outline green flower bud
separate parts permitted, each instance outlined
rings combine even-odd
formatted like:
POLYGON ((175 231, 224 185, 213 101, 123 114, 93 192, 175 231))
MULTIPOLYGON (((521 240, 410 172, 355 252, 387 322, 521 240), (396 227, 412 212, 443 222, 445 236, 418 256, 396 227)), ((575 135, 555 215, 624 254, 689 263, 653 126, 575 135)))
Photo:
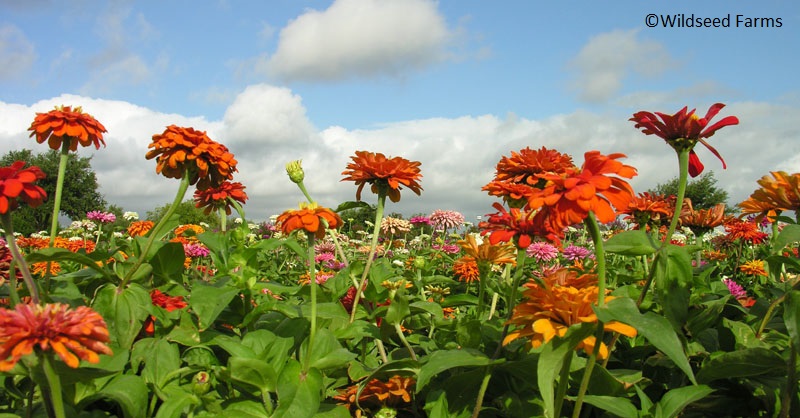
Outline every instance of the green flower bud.
POLYGON ((413 263, 415 268, 421 269, 425 267, 426 261, 423 257, 419 257, 419 256, 414 259, 413 263))
POLYGON ((297 184, 303 182, 304 178, 304 172, 301 164, 303 160, 296 160, 289 162, 286 166, 286 171, 291 181, 297 184))
POLYGON ((204 371, 202 371, 195 374, 192 379, 192 390, 194 394, 199 395, 203 395, 209 391, 210 387, 210 374, 204 371))

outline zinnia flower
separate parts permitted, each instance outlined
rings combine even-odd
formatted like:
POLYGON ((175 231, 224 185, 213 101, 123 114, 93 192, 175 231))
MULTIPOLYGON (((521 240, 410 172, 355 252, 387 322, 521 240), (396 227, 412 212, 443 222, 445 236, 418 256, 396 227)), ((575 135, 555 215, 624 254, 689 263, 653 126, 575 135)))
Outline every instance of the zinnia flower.
POLYGON ((408 221, 400 218, 396 218, 387 216, 381 220, 381 229, 384 234, 388 234, 405 233, 410 231, 413 225, 408 221))
POLYGON ((456 260, 453 265, 453 271, 454 275, 458 280, 466 283, 470 283, 474 281, 478 281, 480 278, 480 274, 477 262, 474 257, 467 255, 456 260))
POLYGON ((738 269, 747 275, 758 276, 767 276, 763 260, 752 260, 740 265, 738 269))
POLYGON ((139 236, 144 236, 148 231, 154 227, 154 222, 147 220, 141 221, 132 222, 127 229, 128 235, 132 237, 139 236))
POLYGON ((642 111, 635 113, 630 120, 636 123, 635 128, 641 128, 643 133, 647 135, 655 134, 663 139, 678 153, 689 148, 689 173, 693 178, 703 172, 704 167, 695 153, 694 148, 697 142, 701 143, 722 161, 723 168, 727 168, 725 162, 717 150, 708 144, 704 139, 713 136, 716 131, 726 126, 736 125, 740 122, 736 116, 728 116, 711 126, 707 126, 711 120, 725 105, 720 103, 716 103, 710 107, 704 118, 699 118, 695 113, 695 109, 689 112, 687 106, 672 115, 642 111))
POLYGON ((37 113, 29 129, 31 137, 36 137, 36 141, 41 144, 47 141, 50 148, 58 151, 62 146, 62 142, 67 141, 69 150, 76 151, 78 143, 85 147, 93 144, 98 150, 101 143, 105 146, 103 138, 106 128, 92 116, 83 112, 81 106, 74 109, 69 106, 59 106, 47 113, 37 113))
POLYGON ((754 191, 748 199, 738 204, 741 209, 742 216, 754 214, 757 221, 761 221, 764 217, 773 218, 779 213, 783 211, 793 211, 800 210, 800 173, 788 174, 782 171, 771 172, 772 178, 768 176, 763 176, 757 183, 762 187, 754 191))
POLYGON ((519 249, 525 249, 533 242, 533 238, 538 236, 545 237, 552 241, 558 241, 558 234, 546 228, 543 223, 534 221, 537 212, 526 209, 514 208, 507 210, 498 203, 494 203, 493 207, 499 211, 494 214, 488 215, 487 220, 479 223, 479 227, 483 230, 481 234, 489 236, 489 242, 495 244, 502 242, 508 242, 513 240, 519 249))
POLYGON ((425 216, 414 216, 409 219, 410 223, 415 226, 420 226, 431 225, 431 222, 429 217, 425 216))
POLYGON ((510 157, 504 155, 497 164, 495 178, 481 189, 492 195, 501 197, 511 201, 526 199, 534 188, 542 188, 546 183, 542 176, 549 173, 562 174, 574 166, 571 156, 543 147, 537 151, 527 147, 517 152, 512 151, 510 157))
MULTIPOLYGON (((595 323, 599 322, 591 306, 597 303, 599 289, 596 285, 597 279, 595 274, 580 275, 567 269, 561 269, 556 272, 543 278, 542 285, 533 280, 525 284, 526 289, 523 293, 524 301, 514 308, 512 319, 507 323, 521 327, 509 333, 503 342, 503 346, 518 338, 530 338, 530 345, 535 348, 549 341, 557 335, 564 336, 570 326, 582 323, 595 323)), ((630 326, 614 321, 603 324, 605 329, 631 337, 636 336, 636 330, 630 326)), ((575 347, 591 353, 597 343, 594 336, 589 336, 575 347)), ((608 356, 608 347, 601 341, 597 358, 603 359, 608 356)), ((606 300, 612 300, 613 296, 606 296, 606 300)))
POLYGON ((5 214, 14 209, 18 206, 18 199, 20 199, 31 207, 36 207, 42 204, 47 195, 44 189, 34 183, 38 180, 45 178, 45 174, 39 167, 35 166, 24 168, 26 162, 22 161, 16 161, 12 165, 4 167, 0 167, 0 214, 5 214))
POLYGON ((768 234, 760 230, 758 224, 752 221, 744 221, 733 218, 735 219, 730 219, 725 223, 724 227, 729 238, 733 240, 740 239, 751 244, 757 245, 767 240, 768 234))
POLYGON ((698 236, 703 234, 715 228, 724 224, 728 218, 725 214, 725 203, 720 203, 708 209, 700 209, 696 210, 692 207, 691 200, 686 200, 684 206, 685 210, 681 211, 680 219, 681 225, 689 228, 698 236))
POLYGON ((547 262, 553 260, 557 258, 559 253, 558 248, 549 243, 541 241, 536 241, 526 248, 526 254, 530 257, 534 258, 539 262, 547 262))
POLYGON ((93 363, 99 363, 99 354, 111 355, 112 351, 106 344, 109 340, 108 329, 103 319, 97 312, 83 305, 72 310, 68 305, 58 303, 43 305, 21 304, 16 305, 14 310, 0 308, 0 371, 10 371, 22 356, 34 353, 35 346, 44 351, 54 351, 70 368, 78 368, 80 359, 93 363))
POLYGON ((87 213, 87 219, 104 223, 112 223, 116 221, 116 216, 114 213, 97 211, 91 211, 87 213))
MULTIPOLYGON (((153 289, 150 294, 152 304, 162 308, 169 312, 184 308, 189 305, 184 300, 183 296, 170 296, 157 289, 153 289)), ((148 335, 152 335, 154 332, 155 317, 151 315, 145 321, 143 325, 143 331, 148 335)))
POLYGON ((565 259, 569 261, 580 261, 586 258, 594 255, 592 251, 586 248, 578 246, 573 245, 569 245, 561 251, 565 259))
POLYGON ((342 181, 354 181, 357 186, 356 199, 361 201, 361 191, 366 184, 370 184, 372 193, 380 194, 385 193, 392 202, 399 202, 401 185, 407 187, 419 196, 422 188, 418 182, 422 176, 419 169, 421 162, 413 162, 401 157, 387 158, 384 154, 364 151, 356 151, 356 155, 351 157, 352 161, 341 174, 346 176, 342 181))
POLYGON ((414 378, 395 375, 384 382, 374 378, 364 385, 357 384, 340 391, 340 393, 332 398, 347 406, 353 416, 359 418, 363 416, 362 408, 368 409, 374 413, 382 407, 390 407, 399 409, 410 404, 412 400, 415 382, 414 378))
POLYGON ((443 230, 457 228, 463 224, 465 219, 463 215, 459 212, 451 210, 442 210, 438 209, 433 211, 429 217, 430 220, 435 229, 443 230))
POLYGON ((668 221, 674 213, 674 203, 664 195, 656 195, 646 192, 632 197, 627 208, 620 209, 620 214, 626 214, 625 220, 632 220, 636 223, 638 228, 655 227, 660 226, 663 221, 668 221))
POLYGON ((197 189, 205 189, 219 186, 223 181, 232 179, 234 172, 238 171, 236 167, 237 162, 225 146, 212 140, 203 131, 171 125, 161 134, 153 135, 152 142, 147 146, 152 149, 146 155, 146 160, 157 158, 156 172, 170 178, 180 179, 188 172, 190 185, 197 184, 197 189))
POLYGON ((733 297, 738 299, 746 297, 747 294, 743 287, 736 282, 730 279, 726 278, 722 280, 730 292, 733 297))
POLYGON ((296 230, 302 230, 306 232, 314 234, 318 238, 323 238, 326 229, 336 229, 343 223, 338 214, 327 208, 319 207, 313 203, 309 204, 304 202, 300 204, 300 210, 289 210, 278 216, 277 221, 280 223, 282 232, 287 235, 296 230))
POLYGON ((488 240, 484 240, 478 245, 476 237, 472 234, 467 234, 465 239, 458 241, 458 243, 464 251, 476 261, 494 265, 500 265, 507 264, 516 265, 515 252, 514 246, 509 243, 501 243, 493 244, 488 240))
POLYGON ((227 215, 231 215, 231 207, 234 201, 244 204, 248 197, 244 191, 245 187, 240 182, 231 182, 226 180, 216 187, 210 187, 206 189, 197 189, 194 194, 195 206, 198 208, 203 208, 206 215, 223 207, 227 215))

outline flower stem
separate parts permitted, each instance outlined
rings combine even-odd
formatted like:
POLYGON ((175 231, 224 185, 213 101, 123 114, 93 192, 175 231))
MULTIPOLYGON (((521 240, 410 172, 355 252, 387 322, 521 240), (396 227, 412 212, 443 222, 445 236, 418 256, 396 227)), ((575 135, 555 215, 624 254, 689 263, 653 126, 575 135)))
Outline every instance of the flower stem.
POLYGON ((600 308, 604 305, 604 301, 606 286, 606 263, 604 249, 604 245, 599 225, 593 212, 591 210, 584 222, 589 231, 594 244, 595 250, 596 268, 598 280, 598 300, 597 304, 600 308))
POLYGON ((663 249, 671 240, 671 238, 675 231, 680 218, 688 180, 689 156, 691 149, 681 150, 678 154, 679 162, 679 174, 677 195, 674 213, 666 236, 661 246, 663 249))
POLYGON ((479 415, 482 408, 482 402, 486 392, 492 373, 492 367, 486 365, 483 379, 481 383, 477 397, 476 403, 472 413, 471 418, 477 418, 479 415))
MULTIPOLYGON (((20 251, 13 233, 13 227, 11 217, 11 211, 0 215, 0 219, 5 233, 6 244, 10 251, 23 277, 23 281, 28 289, 33 304, 39 304, 40 299, 38 289, 26 262, 20 251)), ((15 289, 16 285, 16 280, 13 275, 8 277, 10 281, 9 286, 15 289)))
POLYGON ((378 201, 376 210, 374 227, 371 245, 362 276, 354 298, 352 311, 350 317, 350 323, 354 322, 361 293, 368 277, 372 262, 376 252, 380 231, 380 227, 385 207, 386 193, 383 192, 378 195, 378 201))
POLYGON ((180 204, 182 202, 189 185, 189 174, 187 169, 183 176, 179 185, 178 191, 173 202, 167 210, 163 217, 159 220, 158 224, 149 231, 149 236, 144 248, 134 265, 124 277, 118 289, 124 289, 135 273, 142 265, 152 245, 161 232, 164 226, 180 204))
POLYGON ((417 357, 415 352, 412 346, 408 342, 404 334, 400 323, 395 323, 394 327, 397 334, 402 343, 406 348, 409 352, 411 360, 417 361, 417 357))
POLYGON ((602 321, 597 323, 598 328, 595 334, 595 341, 594 348, 587 361, 582 379, 577 396, 572 418, 579 418, 583 402, 588 386, 593 369, 597 362, 598 353, 599 353, 602 342, 604 331, 602 321))
POLYGON ((64 408, 62 392, 59 376, 55 371, 52 364, 51 356, 48 354, 42 354, 40 357, 42 367, 47 381, 50 394, 50 402, 54 412, 55 418, 65 418, 66 416, 64 408))
POLYGON ((308 239, 307 259, 309 266, 309 281, 311 302, 310 325, 310 331, 304 367, 304 371, 308 371, 310 368, 310 364, 312 353, 312 349, 316 333, 317 323, 317 301, 316 292, 317 288, 315 258, 315 235, 312 233, 307 233, 308 239))
POLYGON ((227 214, 224 207, 220 207, 218 210, 220 219, 220 229, 221 233, 226 231, 227 223, 227 214))
POLYGON ((51 224, 49 246, 52 247, 55 245, 55 240, 58 230, 58 221, 60 210, 60 206, 62 198, 64 180, 68 158, 69 148, 71 141, 76 140, 72 138, 63 138, 59 162, 58 173, 51 224))

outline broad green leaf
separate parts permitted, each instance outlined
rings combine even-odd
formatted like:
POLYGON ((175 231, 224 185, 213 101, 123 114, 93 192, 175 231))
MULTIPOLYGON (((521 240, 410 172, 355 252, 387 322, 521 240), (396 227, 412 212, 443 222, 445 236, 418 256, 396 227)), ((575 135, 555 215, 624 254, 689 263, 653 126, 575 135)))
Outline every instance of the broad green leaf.
POLYGON ((307 371, 303 371, 299 362, 291 359, 284 368, 279 377, 277 387, 278 405, 271 418, 289 418, 312 417, 318 411, 321 401, 323 385, 322 374, 318 369, 312 368, 307 371))
POLYGON ((130 283, 126 289, 120 289, 116 286, 109 284, 98 290, 92 306, 105 320, 112 340, 125 349, 129 349, 142 328, 142 324, 149 313, 147 309, 152 303, 148 292, 142 287, 135 283, 130 283))
POLYGON ((228 280, 221 280, 213 284, 204 282, 199 280, 194 282, 189 300, 189 304, 192 310, 197 316, 200 330, 208 328, 225 308, 229 305, 231 301, 239 292, 238 288, 228 285, 228 280))
POLYGON ((148 406, 148 391, 147 386, 141 377, 133 375, 119 375, 113 379, 96 393, 96 394, 83 399, 76 407, 80 409, 91 403, 101 399, 107 399, 112 401, 118 405, 123 410, 125 418, 142 418, 146 417, 148 406))
POLYGON ((707 396, 715 390, 705 385, 697 385, 695 386, 686 386, 668 391, 656 405, 656 418, 672 418, 677 417, 686 406, 707 396))
POLYGON ((655 273, 655 292, 662 307, 665 316, 677 331, 681 329, 687 320, 690 294, 689 287, 693 276, 690 255, 683 247, 670 244, 663 248, 657 257, 654 265, 655 273))
POLYGON ((256 359, 258 357, 252 349, 242 344, 241 340, 225 335, 217 335, 207 343, 210 345, 215 345, 220 347, 232 356, 256 359))
POLYGON ((269 416, 262 402, 246 399, 237 399, 229 403, 225 403, 222 412, 217 416, 220 418, 265 418, 269 416))
POLYGON ((416 301, 409 305, 412 315, 422 313, 426 313, 432 315, 435 320, 443 320, 443 311, 441 305, 433 302, 423 301, 416 301))
POLYGON ((584 395, 584 402, 596 407, 601 410, 619 417, 628 418, 638 418, 638 411, 631 401, 626 398, 610 396, 584 395))
POLYGON ((178 346, 164 339, 158 339, 148 338, 139 341, 134 345, 131 354, 131 361, 133 365, 144 363, 144 367, 141 372, 142 377, 146 383, 160 387, 164 386, 167 383, 163 380, 169 373, 180 368, 181 364, 179 353, 178 346))
POLYGON ((374 323, 361 320, 355 320, 354 322, 344 327, 333 330, 336 336, 339 340, 348 340, 352 343, 356 343, 365 338, 380 338, 380 332, 378 328, 374 323))
POLYGON ((696 383, 694 374, 684 351, 683 346, 674 329, 668 321, 663 317, 650 312, 641 314, 633 299, 629 298, 615 298, 607 303, 604 307, 595 309, 598 319, 603 322, 618 321, 636 328, 639 335, 644 336, 647 340, 668 357, 687 375, 692 382, 696 383))
POLYGON ((443 371, 458 367, 476 367, 485 366, 503 361, 493 361, 480 351, 471 349, 463 349, 459 350, 437 350, 427 357, 427 361, 421 366, 417 375, 416 390, 417 393, 421 392, 434 377, 443 371))
POLYGON ((229 360, 228 369, 231 379, 236 382, 245 384, 256 388, 262 392, 275 392, 277 385, 277 374, 270 364, 262 360, 256 359, 237 357, 231 357, 229 360))
POLYGON ((698 335, 702 331, 714 325, 717 321, 728 301, 731 296, 727 296, 719 299, 706 301, 701 305, 701 308, 691 313, 691 315, 687 322, 687 328, 692 335, 698 335))
POLYGON ((788 333, 792 340, 795 349, 800 349, 800 291, 796 290, 792 290, 785 295, 783 317, 788 333))
POLYGON ((636 256, 647 255, 655 253, 656 249, 652 240, 644 230, 633 230, 622 232, 611 237, 604 244, 604 248, 606 252, 629 256, 636 256))
POLYGON ((200 399, 182 388, 177 387, 169 391, 163 402, 158 408, 155 418, 180 418, 186 415, 187 410, 193 406, 201 403, 200 399))
POLYGON ((184 268, 184 261, 186 257, 182 243, 170 242, 162 246, 148 262, 152 267, 152 272, 154 276, 167 282, 180 282, 179 278, 182 276, 184 268))
POLYGON ((362 201, 347 201, 339 204, 339 205, 335 210, 335 212, 339 213, 346 210, 365 208, 371 208, 370 204, 362 201))
MULTIPOLYGON (((356 354, 342 347, 331 331, 325 328, 317 330, 311 354, 311 367, 321 370, 325 370, 343 367, 356 357, 356 354)), ((302 351, 307 350, 307 339, 302 351)))
POLYGON ((320 408, 313 418, 350 418, 351 416, 350 412, 346 406, 342 405, 322 404, 320 408))
POLYGON ((555 385, 564 363, 566 356, 572 356, 575 349, 582 340, 591 335, 595 328, 594 324, 584 323, 578 326, 572 326, 562 338, 555 337, 545 344, 542 347, 537 367, 537 382, 545 407, 545 416, 552 418, 555 416, 555 403, 564 401, 555 399, 555 385))
POLYGON ((708 383, 718 379, 733 378, 755 376, 771 373, 780 373, 785 370, 786 364, 782 357, 777 353, 769 349, 760 347, 756 347, 725 353, 714 357, 704 364, 696 376, 699 383, 708 383))
POLYGON ((400 324, 402 321, 410 315, 410 311, 408 299, 405 293, 405 289, 401 287, 401 288, 397 290, 388 308, 385 318, 388 323, 392 325, 400 324))
POLYGON ((786 224, 783 228, 778 235, 775 240, 773 251, 778 251, 782 249, 786 246, 792 243, 800 242, 800 225, 796 224, 786 224))

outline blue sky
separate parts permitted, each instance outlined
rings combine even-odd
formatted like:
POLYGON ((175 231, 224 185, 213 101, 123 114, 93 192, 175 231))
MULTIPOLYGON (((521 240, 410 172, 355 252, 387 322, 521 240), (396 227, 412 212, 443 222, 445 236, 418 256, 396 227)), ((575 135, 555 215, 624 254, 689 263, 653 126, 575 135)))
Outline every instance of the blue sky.
POLYGON ((301 198, 282 172, 285 161, 302 158, 309 174, 309 186, 329 207, 354 198, 353 186, 338 181, 349 156, 361 148, 422 161, 424 195, 406 197, 393 209, 407 214, 442 209, 462 210, 469 217, 490 212, 493 200, 479 190, 491 179, 497 159, 521 148, 545 146, 572 154, 579 164, 585 151, 624 152, 640 172, 633 184, 638 192, 675 177, 673 151, 656 138, 640 135, 627 120, 638 109, 672 113, 686 105, 703 113, 715 101, 728 104, 720 115, 736 114, 743 123, 720 131, 711 141, 728 161, 728 171, 708 152, 697 151, 736 204, 757 187, 756 180, 773 170, 800 171, 800 140, 795 123, 800 105, 797 46, 800 39, 800 4, 790 0, 677 2, 616 1, 612 3, 581 0, 569 2, 449 0, 223 1, 0 1, 0 140, 11 148, 35 148, 24 132, 34 115, 58 104, 81 105, 108 127, 107 149, 80 151, 92 158, 106 200, 141 213, 172 200, 175 184, 155 175, 152 161, 143 160, 150 137, 172 123, 208 130, 212 138, 227 145, 241 162, 236 180, 248 186, 248 216, 260 220, 297 204, 301 198), (645 18, 648 14, 730 19, 730 28, 646 27, 645 18), (780 19, 781 27, 737 27, 737 16, 780 19))

